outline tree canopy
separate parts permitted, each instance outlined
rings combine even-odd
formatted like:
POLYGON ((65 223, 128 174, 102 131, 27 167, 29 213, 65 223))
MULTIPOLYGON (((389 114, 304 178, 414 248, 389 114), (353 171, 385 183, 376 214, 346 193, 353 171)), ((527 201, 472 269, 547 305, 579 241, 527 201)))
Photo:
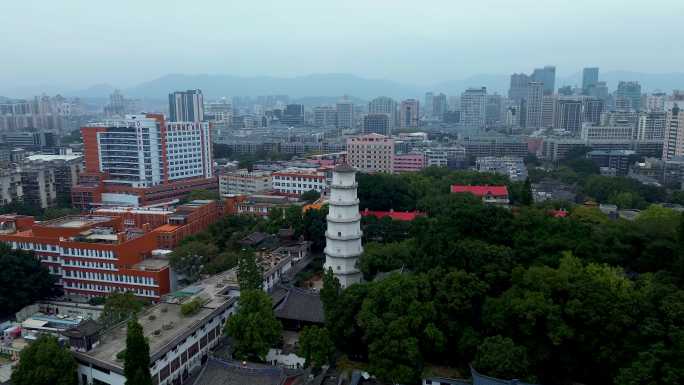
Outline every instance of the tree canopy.
POLYGON ((20 250, 13 250, 6 244, 0 242, 0 288, 0 315, 11 315, 22 308, 38 300, 60 295, 60 291, 55 285, 56 280, 40 262, 33 253, 20 250))
POLYGON ((12 383, 16 385, 78 385, 77 368, 77 364, 72 355, 68 350, 60 346, 56 338, 48 335, 41 335, 37 340, 29 345, 21 352, 18 366, 14 369, 11 379, 12 383))
POLYGON ((271 299, 264 291, 258 290, 241 290, 238 302, 238 311, 230 317, 226 325, 226 333, 234 339, 234 356, 239 359, 255 359, 263 362, 269 349, 279 342, 281 334, 281 324, 274 316, 271 299))
MULTIPOLYGON (((519 199, 518 206, 511 210, 485 205, 470 194, 449 194, 448 185, 454 181, 466 182, 484 178, 496 183, 496 177, 428 170, 409 176, 363 176, 365 183, 371 183, 363 193, 370 209, 387 209, 387 203, 381 201, 382 191, 401 190, 395 209, 418 209, 426 213, 398 231, 377 231, 375 225, 389 230, 394 224, 364 219, 368 238, 358 264, 367 282, 341 290, 331 271, 325 272, 321 294, 326 316, 325 327, 338 350, 356 360, 365 361, 370 372, 386 383, 415 383, 428 365, 451 366, 466 372, 470 364, 483 374, 542 383, 624 384, 675 384, 684 382, 682 357, 684 299, 684 215, 659 205, 647 205, 635 220, 611 219, 595 207, 573 206, 565 218, 554 217, 547 206, 519 199)), ((584 179, 594 195, 609 200, 615 191, 632 186, 646 203, 660 200, 660 192, 621 181, 608 180, 604 190, 602 176, 593 181, 590 167, 586 167, 584 179)))
POLYGON ((143 329, 136 319, 132 319, 128 323, 126 343, 126 352, 124 362, 124 374, 126 378, 126 385, 149 385, 153 384, 150 372, 150 353, 148 343, 143 334, 143 329))

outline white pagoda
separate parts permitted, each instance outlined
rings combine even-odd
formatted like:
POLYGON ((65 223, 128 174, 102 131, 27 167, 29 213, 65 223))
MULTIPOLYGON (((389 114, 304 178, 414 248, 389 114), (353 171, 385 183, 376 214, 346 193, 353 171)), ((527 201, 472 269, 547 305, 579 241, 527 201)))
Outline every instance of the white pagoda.
POLYGON ((326 245, 324 252, 326 256, 324 267, 325 271, 331 268, 335 277, 339 280, 341 287, 345 288, 362 280, 362 274, 357 265, 358 258, 363 252, 361 239, 362 235, 360 226, 361 218, 359 211, 359 201, 357 197, 357 184, 355 178, 356 170, 345 163, 334 168, 329 203, 329 212, 327 218, 326 245))

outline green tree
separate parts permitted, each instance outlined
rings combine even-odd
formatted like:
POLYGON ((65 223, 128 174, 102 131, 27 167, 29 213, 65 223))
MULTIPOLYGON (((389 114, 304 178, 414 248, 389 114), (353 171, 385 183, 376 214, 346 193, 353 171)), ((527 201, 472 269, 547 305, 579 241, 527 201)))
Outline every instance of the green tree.
POLYGON ((55 285, 56 280, 40 262, 33 253, 19 250, 13 250, 6 244, 0 242, 0 288, 0 316, 12 314, 35 301, 59 295, 60 291, 55 285))
POLYGON ((152 380, 149 368, 150 364, 150 355, 148 343, 143 334, 143 328, 134 318, 128 322, 126 345, 126 351, 124 363, 124 374, 126 378, 126 385, 152 385, 152 380))
MULTIPOLYGON (((474 363, 475 369, 483 374, 504 379, 529 379, 529 364, 525 347, 516 345, 512 339, 498 335, 491 337, 485 338, 483 342, 478 348, 474 363)), ((531 378, 530 381, 535 381, 531 378)))
POLYGON ((309 209, 304 213, 302 221, 302 234, 306 240, 312 242, 311 246, 312 252, 322 252, 325 246, 326 239, 325 236, 325 232, 327 228, 327 222, 326 217, 328 213, 328 207, 327 205, 319 209, 309 209))
POLYGON ((323 286, 320 292, 320 297, 323 304, 326 317, 326 320, 331 320, 338 304, 341 291, 341 285, 338 279, 333 274, 332 268, 328 267, 323 276, 323 286))
POLYGON ((331 363, 335 352, 335 348, 327 329, 315 326, 302 328, 299 339, 299 344, 298 355, 305 358, 305 366, 310 367, 319 368, 323 365, 327 365, 331 363))
POLYGON ((238 256, 238 280, 241 291, 246 290, 261 290, 263 286, 263 274, 261 266, 257 262, 256 257, 253 253, 243 252, 238 256))
POLYGON ((205 265, 215 258, 219 252, 217 247, 213 244, 197 240, 181 244, 173 252, 170 257, 170 263, 174 270, 180 274, 186 282, 194 282, 199 279, 205 265))
POLYGON ((138 314, 143 309, 143 302, 136 297, 132 292, 129 291, 125 292, 113 292, 105 299, 104 308, 99 321, 105 325, 111 325, 122 321, 138 314))
POLYGON ((522 187, 521 196, 521 204, 527 206, 532 205, 534 202, 532 191, 532 188, 530 178, 526 178, 526 179, 522 187))
POLYGON ((301 200, 308 203, 312 203, 319 199, 321 195, 318 191, 314 190, 309 190, 301 194, 301 200))
POLYGON ((234 355, 239 359, 255 359, 263 361, 269 349, 279 341, 282 327, 280 323, 275 317, 272 307, 272 302, 269 296, 261 290, 241 290, 238 302, 238 310, 228 321, 225 332, 234 339, 234 355))
POLYGON ((38 339, 23 350, 20 355, 19 363, 12 374, 11 380, 14 385, 74 385, 78 384, 77 370, 77 364, 70 352, 66 349, 61 347, 55 337, 47 335, 41 335, 38 339))

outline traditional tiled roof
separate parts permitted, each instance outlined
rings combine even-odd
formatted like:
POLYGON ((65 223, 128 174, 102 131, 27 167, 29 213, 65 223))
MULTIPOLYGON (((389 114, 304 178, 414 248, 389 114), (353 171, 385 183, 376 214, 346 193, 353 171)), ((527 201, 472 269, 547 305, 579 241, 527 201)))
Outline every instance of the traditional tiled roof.
POLYGON ((363 216, 373 216, 379 219, 385 217, 389 217, 394 220, 411 221, 415 219, 416 217, 424 215, 424 214, 418 211, 414 211, 406 212, 389 210, 391 211, 375 211, 366 209, 360 213, 363 216))
POLYGON ((276 304, 274 311, 276 318, 285 319, 309 322, 323 324, 325 320, 322 301, 319 294, 310 290, 292 287, 294 288, 286 288, 287 292, 282 300, 276 304))
POLYGON ((268 367, 261 365, 248 364, 244 366, 236 362, 229 362, 210 357, 201 373, 194 383, 196 385, 243 385, 247 384, 254 385, 281 385, 285 384, 287 377, 282 368, 272 367, 268 367))
POLYGON ((78 325, 72 328, 65 330, 62 334, 68 337, 80 338, 80 337, 93 335, 99 332, 101 328, 98 323, 90 319, 89 319, 82 322, 78 325))
POLYGON ((480 186, 460 185, 451 185, 451 193, 470 193, 479 197, 488 196, 501 197, 508 196, 508 191, 507 187, 503 185, 499 186, 479 185, 480 186))

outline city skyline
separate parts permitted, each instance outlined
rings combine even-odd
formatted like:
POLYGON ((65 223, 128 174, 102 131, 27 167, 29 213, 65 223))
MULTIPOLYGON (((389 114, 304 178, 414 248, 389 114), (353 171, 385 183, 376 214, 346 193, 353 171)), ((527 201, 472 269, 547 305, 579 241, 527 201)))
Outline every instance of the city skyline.
POLYGON ((605 70, 645 71, 651 73, 677 72, 683 55, 666 36, 676 33, 678 9, 684 12, 684 4, 663 0, 650 3, 648 7, 622 7, 618 1, 560 3, 549 9, 532 0, 518 2, 490 1, 477 4, 458 4, 442 1, 430 1, 418 7, 412 4, 350 2, 321 5, 315 2, 243 4, 232 4, 204 1, 192 7, 166 2, 103 4, 96 9, 76 0, 56 3, 33 1, 7 3, 0 20, 7 30, 24 30, 21 19, 10 16, 31 13, 32 29, 23 35, 23 39, 7 39, 5 50, 13 53, 12 58, 0 64, 1 95, 20 87, 41 85, 77 89, 105 83, 124 88, 170 73, 289 77, 325 73, 352 73, 362 77, 426 85, 481 74, 505 74, 548 64, 557 65, 559 77, 574 74, 586 66, 597 66, 605 70), (197 60, 180 60, 190 56, 197 60))

